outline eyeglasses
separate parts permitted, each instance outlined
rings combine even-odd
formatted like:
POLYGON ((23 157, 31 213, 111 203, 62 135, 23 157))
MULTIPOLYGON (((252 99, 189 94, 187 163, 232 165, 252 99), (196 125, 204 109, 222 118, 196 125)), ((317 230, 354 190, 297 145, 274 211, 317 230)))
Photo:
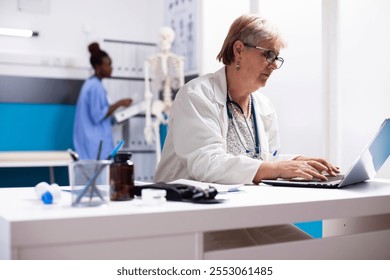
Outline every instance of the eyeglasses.
POLYGON ((260 50, 265 51, 265 57, 267 62, 271 64, 275 62, 278 70, 283 64, 284 62, 284 59, 280 57, 279 57, 271 50, 260 47, 250 44, 244 43, 245 46, 251 48, 259 49, 260 50))

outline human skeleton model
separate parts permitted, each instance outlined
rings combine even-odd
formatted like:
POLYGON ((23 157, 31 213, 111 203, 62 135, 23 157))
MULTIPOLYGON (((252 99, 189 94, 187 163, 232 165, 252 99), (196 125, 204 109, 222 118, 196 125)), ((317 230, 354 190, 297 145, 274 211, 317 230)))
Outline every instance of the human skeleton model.
POLYGON ((168 117, 172 102, 172 90, 178 89, 184 85, 184 76, 183 57, 174 54, 170 52, 171 47, 175 36, 174 31, 168 27, 163 27, 160 32, 160 45, 161 51, 144 62, 145 78, 145 127, 144 132, 145 138, 148 144, 151 144, 154 138, 156 150, 156 162, 159 162, 161 155, 160 130, 160 124, 167 124, 168 117), (158 99, 159 92, 162 92, 162 100, 158 99), (158 98, 153 98, 154 94, 155 93, 158 98), (152 120, 152 116, 155 116, 154 120, 152 120))

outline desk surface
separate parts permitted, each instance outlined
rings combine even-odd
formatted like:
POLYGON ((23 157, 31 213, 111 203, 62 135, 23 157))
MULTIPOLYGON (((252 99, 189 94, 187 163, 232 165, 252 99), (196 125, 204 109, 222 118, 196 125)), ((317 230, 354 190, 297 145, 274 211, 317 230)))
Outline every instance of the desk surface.
MULTIPOLYGON (((0 217, 8 222, 21 224, 39 220, 43 221, 48 220, 102 218, 116 217, 120 218, 126 216, 127 219, 136 219, 140 216, 156 219, 155 222, 161 223, 165 216, 169 218, 179 214, 183 219, 179 224, 176 219, 167 222, 168 227, 160 228, 150 227, 150 234, 160 231, 191 230, 202 228, 204 230, 214 230, 232 228, 239 226, 243 227, 306 221, 379 214, 390 212, 390 180, 375 180, 347 188, 337 189, 293 188, 264 186, 266 185, 241 187, 244 191, 218 195, 218 197, 226 200, 221 204, 196 204, 180 202, 168 202, 163 206, 155 207, 142 205, 142 201, 138 199, 122 202, 110 202, 107 206, 78 208, 71 206, 71 197, 69 192, 62 192, 61 202, 57 204, 47 205, 36 199, 33 188, 6 188, 0 189, 0 217), (203 218, 204 214, 208 215, 207 219, 203 218), (225 223, 228 218, 230 223, 225 223)), ((148 229, 144 228, 146 234, 148 229)))
POLYGON ((34 167, 57 166, 67 166, 71 162, 71 158, 67 151, 16 151, 14 152, 0 152, 0 167, 34 167))
POLYGON ((94 208, 77 208, 71 207, 71 198, 69 192, 62 192, 62 199, 59 204, 45 205, 36 199, 33 188, 18 188, 0 189, 0 229, 12 231, 12 247, 29 246, 35 246, 39 244, 55 244, 67 242, 92 242, 100 240, 114 240, 130 238, 141 238, 241 228, 328 219, 343 218, 390 213, 390 180, 374 180, 342 189, 326 189, 292 188, 265 186, 243 186, 243 191, 239 192, 218 195, 225 202, 218 204, 195 204, 179 202, 167 202, 164 206, 154 207, 142 205, 140 199, 124 202, 111 202, 106 206, 94 208))

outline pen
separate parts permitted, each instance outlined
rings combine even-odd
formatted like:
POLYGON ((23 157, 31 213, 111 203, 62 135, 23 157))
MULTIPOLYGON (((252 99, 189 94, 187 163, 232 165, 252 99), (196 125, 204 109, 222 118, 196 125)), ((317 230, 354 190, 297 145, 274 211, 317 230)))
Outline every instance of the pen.
POLYGON ((223 188, 213 185, 209 185, 209 187, 213 187, 217 189, 218 193, 222 194, 231 193, 239 192, 243 191, 241 189, 242 185, 238 186, 233 186, 226 188, 223 187, 223 188))
POLYGON ((111 153, 106 159, 107 160, 113 159, 112 158, 116 155, 118 151, 122 146, 124 144, 124 140, 120 140, 116 147, 114 149, 111 153))
POLYGON ((276 149, 273 154, 273 156, 276 156, 278 151, 276 149))
MULTIPOLYGON (((67 148, 67 151, 70 155, 71 156, 73 161, 75 162, 79 160, 79 156, 77 152, 73 151, 70 147, 68 150, 67 148)), ((88 178, 88 175, 84 169, 82 168, 83 175, 87 178, 88 178)))
MULTIPOLYGON (((90 192, 90 203, 91 203, 94 191, 103 201, 103 198, 100 192, 96 186, 95 183, 95 181, 93 181, 92 184, 92 190, 90 192)), ((99 143, 97 155, 97 159, 95 160, 99 161, 100 159, 102 148, 103 140, 100 140, 99 143)), ((97 171, 98 165, 96 165, 95 170, 96 173, 97 171)))
MULTIPOLYGON (((100 166, 100 167, 93 175, 88 181, 85 186, 81 192, 77 197, 75 201, 75 204, 78 204, 87 191, 91 186, 91 185, 98 176, 102 171, 104 167, 105 166, 100 166)), ((109 160, 115 156, 124 143, 124 142, 125 141, 121 140, 114 149, 109 156, 107 156, 106 160, 109 160)), ((103 199, 102 196, 101 198, 103 199)))
POLYGON ((229 192, 237 192, 241 191, 240 188, 236 187, 232 187, 234 188, 230 188, 226 191, 229 192))
POLYGON ((97 160, 100 160, 100 158, 102 147, 103 142, 104 141, 100 140, 98 150, 97 156, 97 160))
POLYGON ((73 161, 77 161, 79 160, 79 156, 76 152, 69 148, 68 150, 67 148, 67 151, 70 155, 73 161))

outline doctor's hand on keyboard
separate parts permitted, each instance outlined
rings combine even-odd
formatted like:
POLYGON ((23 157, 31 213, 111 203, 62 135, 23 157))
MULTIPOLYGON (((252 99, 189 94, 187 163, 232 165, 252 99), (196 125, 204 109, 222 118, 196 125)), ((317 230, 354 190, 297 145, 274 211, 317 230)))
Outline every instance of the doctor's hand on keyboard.
POLYGON ((253 181, 254 183, 258 183, 262 180, 267 179, 275 179, 279 178, 290 179, 299 177, 304 179, 309 180, 317 179, 323 181, 328 181, 328 179, 323 173, 327 174, 333 177, 340 172, 338 167, 331 164, 325 160, 320 158, 310 158, 302 156, 299 156, 292 160, 271 162, 263 162, 260 167, 253 181))

